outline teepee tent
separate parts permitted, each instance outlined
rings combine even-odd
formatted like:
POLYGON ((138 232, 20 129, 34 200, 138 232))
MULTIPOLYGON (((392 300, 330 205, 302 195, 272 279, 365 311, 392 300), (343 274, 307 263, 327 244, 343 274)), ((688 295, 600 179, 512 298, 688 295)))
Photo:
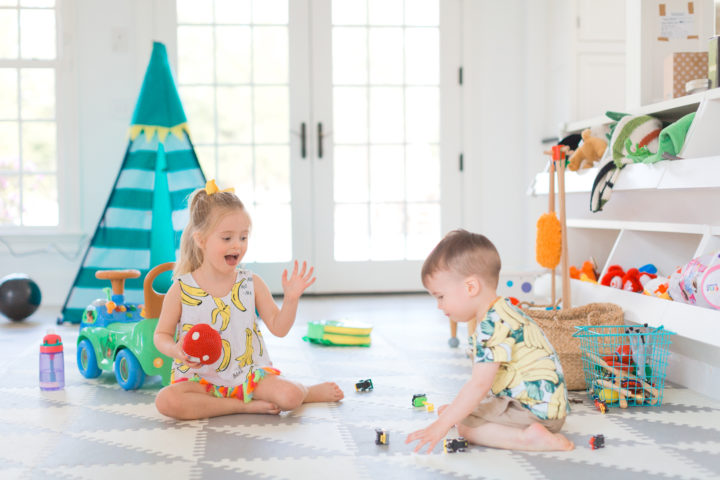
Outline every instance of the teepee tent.
MULTIPOLYGON (((125 285, 125 298, 127 302, 142 303, 142 282, 146 273, 157 264, 175 260, 181 233, 187 221, 187 198, 190 193, 205 184, 205 178, 192 145, 186 124, 187 120, 173 80, 164 44, 155 42, 131 123, 129 143, 121 167, 106 205, 62 310, 59 322, 79 323, 86 306, 96 299, 105 297, 103 289, 109 286, 109 281, 95 278, 95 271, 111 269, 137 269, 142 273, 140 278, 126 280, 125 285)), ((169 287, 169 277, 155 281, 155 287, 159 290, 169 287)))

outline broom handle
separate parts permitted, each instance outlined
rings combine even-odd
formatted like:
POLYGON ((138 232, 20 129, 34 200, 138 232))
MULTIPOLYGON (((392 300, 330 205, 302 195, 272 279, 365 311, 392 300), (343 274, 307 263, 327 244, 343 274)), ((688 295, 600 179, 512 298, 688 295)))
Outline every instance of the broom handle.
POLYGON ((558 176, 559 215, 559 219, 561 224, 562 240, 561 258, 562 280, 562 293, 563 309, 571 308, 571 297, 568 258, 567 231, 565 201, 565 160, 564 153, 559 161, 558 176))
MULTIPOLYGON (((549 204, 548 211, 551 212, 555 211, 555 162, 551 158, 549 169, 549 204)), ((552 305, 554 306, 556 302, 556 269, 552 267, 551 272, 551 293, 552 305)))

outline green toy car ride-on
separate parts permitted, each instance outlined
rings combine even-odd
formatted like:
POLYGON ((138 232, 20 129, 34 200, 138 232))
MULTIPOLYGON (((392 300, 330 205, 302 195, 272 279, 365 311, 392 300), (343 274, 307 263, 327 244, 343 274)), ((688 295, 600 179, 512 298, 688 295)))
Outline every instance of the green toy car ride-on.
POLYGON ((124 303, 124 283, 126 279, 140 277, 140 272, 136 270, 107 270, 95 272, 98 279, 110 279, 113 293, 109 301, 96 300, 84 310, 80 328, 77 347, 77 362, 80 373, 89 379, 98 377, 104 371, 114 371, 118 384, 125 390, 139 389, 143 385, 146 376, 160 375, 164 386, 169 384, 172 360, 157 350, 153 342, 153 338, 164 296, 155 292, 152 286, 154 279, 160 274, 175 267, 172 261, 157 266, 148 272, 144 280, 144 305, 124 303))

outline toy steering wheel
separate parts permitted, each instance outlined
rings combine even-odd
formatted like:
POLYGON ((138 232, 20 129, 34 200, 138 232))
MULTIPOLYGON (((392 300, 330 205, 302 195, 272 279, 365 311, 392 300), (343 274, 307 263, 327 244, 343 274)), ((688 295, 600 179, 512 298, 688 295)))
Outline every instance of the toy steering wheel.
POLYGON ((141 275, 140 271, 133 269, 129 269, 125 270, 102 270, 95 273, 96 278, 100 279, 111 280, 112 291, 114 295, 123 295, 124 291, 124 283, 126 279, 137 278, 141 275))

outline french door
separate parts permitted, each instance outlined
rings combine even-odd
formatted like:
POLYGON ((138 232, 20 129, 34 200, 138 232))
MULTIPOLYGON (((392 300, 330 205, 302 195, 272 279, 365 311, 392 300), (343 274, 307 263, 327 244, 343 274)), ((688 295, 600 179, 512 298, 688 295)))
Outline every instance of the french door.
POLYGON ((315 266, 318 278, 312 292, 414 291, 422 288, 419 276, 422 261, 444 232, 460 224, 461 186, 459 164, 459 23, 458 3, 433 0, 249 0, 245 2, 214 0, 212 12, 198 10, 197 2, 178 1, 178 82, 198 155, 208 178, 217 177, 220 186, 233 186, 252 214, 253 226, 247 266, 262 276, 275 292, 281 292, 280 273, 295 258, 306 259, 315 266))

